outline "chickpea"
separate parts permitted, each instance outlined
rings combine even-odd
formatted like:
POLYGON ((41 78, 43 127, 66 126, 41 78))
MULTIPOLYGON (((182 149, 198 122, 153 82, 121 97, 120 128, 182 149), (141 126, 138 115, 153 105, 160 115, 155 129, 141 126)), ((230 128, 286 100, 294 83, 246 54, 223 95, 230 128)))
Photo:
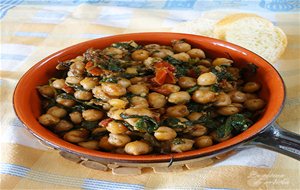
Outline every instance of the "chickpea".
POLYGON ((185 91, 180 91, 178 92, 177 92, 170 94, 168 100, 170 103, 179 104, 184 104, 190 101, 191 97, 189 93, 185 91))
POLYGON ((240 103, 233 103, 230 105, 234 106, 239 109, 239 112, 242 111, 244 106, 240 103))
POLYGON ((81 75, 85 70, 85 64, 81 61, 75 61, 72 65, 71 63, 70 69, 76 76, 79 75, 81 75))
POLYGON ((71 120, 74 124, 78 124, 81 123, 83 118, 82 119, 82 114, 80 112, 76 111, 77 112, 73 112, 69 114, 69 116, 71 120))
POLYGON ((181 138, 182 139, 177 139, 173 140, 172 144, 171 145, 171 151, 174 152, 178 152, 178 153, 187 151, 192 149, 194 142, 194 141, 189 139, 181 138))
POLYGON ((246 101, 247 97, 246 98, 246 94, 240 91, 231 91, 229 94, 232 101, 233 102, 241 103, 245 101, 246 101))
POLYGON ((240 110, 240 109, 232 105, 228 105, 228 106, 219 107, 217 110, 217 113, 223 115, 227 116, 235 114, 239 112, 240 110))
POLYGON ((80 62, 84 61, 84 57, 82 56, 78 56, 73 60, 76 61, 82 61, 80 62))
POLYGON ((173 55, 173 59, 174 58, 180 61, 187 62, 190 60, 190 56, 186 53, 181 52, 183 53, 178 53, 173 55))
POLYGON ((108 139, 109 137, 107 136, 105 136, 101 138, 98 145, 101 149, 103 149, 107 151, 108 151, 112 150, 116 147, 114 146, 113 145, 109 143, 108 139))
POLYGON ((108 118, 109 117, 116 120, 123 120, 121 116, 119 115, 125 111, 125 109, 110 109, 108 113, 107 111, 108 118))
POLYGON ((161 141, 165 141, 174 139, 177 135, 176 131, 171 128, 165 126, 161 126, 155 131, 154 135, 157 140, 161 141))
POLYGON ((125 88, 129 87, 131 84, 130 80, 129 80, 125 78, 120 78, 122 79, 119 79, 117 83, 124 87, 125 88))
POLYGON ((266 104, 264 100, 257 98, 258 99, 253 99, 247 100, 244 102, 244 106, 247 107, 245 108, 251 111, 256 111, 261 109, 264 108, 265 104, 266 104))
POLYGON ((193 112, 187 116, 189 120, 193 121, 197 120, 201 118, 203 114, 199 112, 193 112))
POLYGON ((148 44, 144 46, 144 49, 151 50, 155 49, 159 49, 162 47, 158 44, 148 44))
POLYGON ((176 41, 173 45, 173 49, 177 52, 186 52, 190 50, 191 50, 191 45, 185 42, 181 41, 176 41))
POLYGON ((171 117, 184 117, 190 114, 189 113, 189 112, 186 106, 184 105, 176 105, 174 106, 168 107, 166 111, 166 114, 171 117))
POLYGON ((97 136, 101 136, 101 134, 105 133, 103 132, 107 132, 107 131, 106 127, 103 126, 99 124, 101 123, 100 121, 98 125, 101 126, 93 129, 91 134, 97 136))
POLYGON ((211 136, 200 136, 202 137, 198 137, 195 141, 195 143, 196 147, 201 148, 202 148, 206 147, 211 146, 213 145, 213 141, 211 136))
POLYGON ((56 102, 67 107, 71 107, 75 105, 76 103, 74 100, 62 98, 63 97, 57 97, 56 100, 56 102))
POLYGON ((40 123, 45 126, 49 126, 56 125, 58 122, 59 124, 60 119, 59 118, 49 114, 45 114, 41 115, 38 119, 39 123, 40 123))
POLYGON ((80 90, 76 91, 75 90, 74 96, 76 99, 81 100, 87 101, 92 99, 93 97, 93 96, 92 92, 80 90))
POLYGON ((256 94, 248 93, 244 94, 246 95, 246 99, 249 100, 250 99, 254 99, 258 98, 256 94))
POLYGON ((223 91, 226 92, 230 92, 236 90, 234 86, 230 83, 228 81, 224 81, 224 79, 221 83, 223 91))
POLYGON ((180 87, 176 85, 170 84, 165 84, 163 85, 159 88, 163 91, 161 93, 164 95, 168 95, 175 92, 179 92, 180 91, 180 87))
POLYGON ((148 51, 144 50, 137 50, 133 52, 131 56, 133 60, 138 61, 143 61, 148 58, 150 53, 148 51))
POLYGON ((197 84, 199 85, 206 86, 215 84, 217 81, 217 77, 214 73, 210 72, 206 73, 204 73, 199 76, 197 80, 197 84))
POLYGON ((63 139, 69 142, 74 143, 78 143, 86 141, 88 137, 89 133, 86 129, 80 128, 82 129, 73 130, 66 133, 63 137, 63 139))
POLYGON ((57 132, 61 132, 68 131, 74 127, 72 123, 68 121, 64 120, 60 120, 58 124, 55 125, 53 129, 57 132))
POLYGON ((156 51, 152 54, 152 58, 153 57, 163 58, 169 55, 170 56, 172 56, 174 54, 171 50, 167 49, 161 49, 157 51, 156 51))
POLYGON ((70 84, 79 84, 80 82, 83 78, 84 77, 76 76, 69 76, 65 79, 65 83, 70 84))
POLYGON ((108 142, 112 145, 118 147, 123 147, 132 140, 130 138, 128 135, 122 134, 114 134, 110 133, 109 135, 108 142))
POLYGON ((231 100, 229 95, 225 93, 221 92, 216 98, 216 101, 214 103, 215 106, 227 106, 231 104, 231 100))
POLYGON ((62 118, 66 116, 67 112, 65 109, 55 106, 54 106, 50 108, 49 108, 47 112, 47 114, 53 115, 54 116, 58 118, 62 118))
POLYGON ((57 89, 62 89, 66 84, 65 83, 65 79, 57 79, 52 82, 52 86, 57 89))
POLYGON ((122 123, 114 121, 110 121, 112 122, 109 122, 106 128, 107 130, 113 134, 120 134, 124 133, 128 130, 122 123))
POLYGON ((196 79, 195 79, 191 77, 187 77, 183 76, 185 77, 181 77, 178 79, 178 83, 181 88, 190 88, 196 85, 197 83, 196 84, 196 79))
POLYGON ((202 59, 206 57, 204 51, 200 49, 196 48, 194 48, 190 50, 186 53, 192 58, 197 58, 202 59))
POLYGON ((124 114, 129 115, 133 115, 146 116, 153 117, 154 115, 149 109, 145 108, 129 108, 125 110, 124 113, 124 114))
POLYGON ((194 126, 193 124, 192 131, 191 130, 190 135, 198 137, 203 135, 207 133, 207 128, 204 126, 200 124, 195 124, 194 126))
POLYGON ((106 55, 113 56, 111 57, 115 58, 119 59, 123 57, 123 51, 120 49, 113 47, 108 47, 104 49, 104 52, 106 55))
POLYGON ((247 93, 251 93, 255 92, 259 90, 261 86, 259 83, 255 82, 248 82, 244 85, 243 90, 243 91, 247 93))
POLYGON ((148 94, 149 90, 149 88, 144 84, 134 84, 136 85, 132 85, 127 88, 129 92, 130 92, 136 95, 146 96, 148 94))
POLYGON ((132 107, 139 108, 148 108, 149 106, 148 101, 146 100, 147 99, 139 96, 135 96, 131 98, 130 102, 132 106, 132 107))
POLYGON ((101 87, 102 86, 97 86, 93 88, 92 91, 92 92, 96 98, 101 99, 101 100, 106 102, 111 99, 115 97, 108 95, 105 93, 104 92, 101 87))
POLYGON ((148 98, 148 101, 151 107, 156 108, 163 108, 167 102, 166 99, 167 98, 163 95, 159 93, 153 92, 149 94, 147 98, 148 98))
POLYGON ((122 96, 126 94, 126 88, 125 88, 119 84, 111 83, 102 83, 102 91, 110 96, 122 96))
POLYGON ((42 85, 44 86, 38 86, 37 88, 40 94, 47 97, 54 97, 55 93, 55 88, 51 86, 47 85, 42 85))
POLYGON ((130 79, 130 81, 132 85, 145 82, 146 81, 145 78, 141 77, 134 77, 130 79))
POLYGON ((82 85, 82 87, 86 90, 90 90, 94 88, 94 87, 98 85, 98 83, 99 83, 97 78, 87 77, 84 78, 84 79, 80 81, 80 85, 82 85))
POLYGON ((82 117, 87 121, 95 121, 100 120, 104 116, 103 112, 100 111, 95 109, 87 109, 89 110, 84 110, 82 113, 82 117))
POLYGON ((201 73, 206 73, 210 72, 210 69, 208 67, 201 65, 199 65, 198 68, 199 69, 201 73))
POLYGON ((206 67, 210 67, 212 63, 210 62, 213 62, 209 59, 201 59, 198 64, 199 64, 206 67))
POLYGON ((235 67, 229 67, 225 70, 227 70, 227 73, 228 71, 235 80, 236 80, 240 78, 240 69, 239 69, 235 67))
POLYGON ((136 155, 148 154, 152 149, 149 144, 146 143, 142 141, 135 141, 133 142, 129 142, 125 147, 125 151, 127 154, 136 155))
POLYGON ((92 141, 82 142, 78 143, 79 146, 89 149, 94 150, 98 150, 99 148, 99 144, 98 146, 99 142, 95 140, 90 140, 92 141))
POLYGON ((223 142, 231 138, 232 136, 232 134, 231 133, 224 137, 218 137, 217 133, 215 132, 217 131, 214 131, 209 134, 212 138, 214 141, 219 142, 223 142))
POLYGON ((119 109, 125 108, 128 103, 127 101, 120 99, 111 99, 107 102, 113 107, 119 109))
POLYGON ((208 90, 204 90, 201 89, 197 90, 193 93, 192 99, 196 102, 199 103, 204 104, 212 102, 214 102, 216 98, 216 96, 214 92, 208 90))
POLYGON ((234 62, 232 60, 225 58, 217 58, 213 60, 212 65, 215 66, 232 66, 230 65, 234 62))
POLYGON ((130 67, 126 68, 126 71, 125 72, 129 74, 138 74, 137 67, 130 67))

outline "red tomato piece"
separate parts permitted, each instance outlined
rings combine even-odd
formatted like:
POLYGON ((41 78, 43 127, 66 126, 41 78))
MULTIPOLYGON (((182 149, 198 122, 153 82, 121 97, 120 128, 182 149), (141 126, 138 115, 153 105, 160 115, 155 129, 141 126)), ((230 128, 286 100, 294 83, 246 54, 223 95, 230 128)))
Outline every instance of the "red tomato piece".
POLYGON ((110 122, 114 120, 112 118, 108 118, 106 119, 105 119, 100 122, 99 123, 100 126, 107 127, 110 122))
POLYGON ((160 62, 158 62, 154 64, 154 66, 156 69, 161 68, 167 68, 169 71, 174 72, 176 70, 174 66, 166 62, 162 61, 160 62))
POLYGON ((159 85, 163 85, 164 84, 168 73, 166 69, 162 68, 163 69, 156 69, 155 73, 155 77, 151 80, 159 85))
POLYGON ((99 76, 105 72, 101 69, 97 67, 94 67, 94 65, 90 60, 86 65, 85 67, 88 73, 92 74, 94 76, 99 76))
POLYGON ((65 84, 63 88, 61 89, 67 93, 74 93, 75 92, 73 88, 65 84))

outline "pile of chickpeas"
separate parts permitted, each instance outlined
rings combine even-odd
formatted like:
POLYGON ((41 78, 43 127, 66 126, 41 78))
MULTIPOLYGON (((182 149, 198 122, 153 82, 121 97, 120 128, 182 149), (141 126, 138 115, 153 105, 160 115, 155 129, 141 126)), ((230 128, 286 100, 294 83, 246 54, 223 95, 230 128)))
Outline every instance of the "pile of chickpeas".
MULTIPOLYGON (((43 101, 44 108, 38 120, 41 124, 49 129, 68 142, 76 144, 82 147, 95 150, 134 155, 181 152, 208 147, 231 138, 233 133, 221 138, 217 135, 216 130, 202 124, 184 125, 188 121, 196 121, 208 114, 206 110, 196 112, 189 109, 188 104, 191 102, 210 107, 210 114, 213 118, 220 116, 229 116, 246 111, 254 113, 263 110, 266 103, 257 94, 261 87, 259 83, 251 81, 247 82, 242 78, 239 68, 233 66, 234 62, 227 58, 207 58, 204 51, 198 48, 194 48, 184 40, 173 40, 170 46, 155 44, 149 44, 141 46, 132 52, 123 47, 110 46, 102 50, 89 49, 85 54, 59 64, 57 68, 60 72, 65 73, 66 77, 51 79, 50 84, 37 87, 43 101), (176 81, 172 83, 156 84, 151 80, 155 75, 154 63, 162 62, 167 55, 186 64, 191 64, 200 72, 195 76, 178 76, 175 69, 174 76, 176 81), (121 71, 131 77, 122 77, 119 72, 114 72, 97 66, 102 62, 97 62, 97 56, 107 56, 127 63, 121 71), (151 133, 136 127, 141 117, 123 118, 122 115, 131 116, 146 116, 155 120, 159 126, 151 133), (214 69, 218 71, 225 68, 232 77, 232 81, 218 80, 218 76, 211 70, 214 69), (177 118, 184 127, 178 128, 162 125, 162 121, 168 118, 177 118), (138 76, 139 68, 146 68, 154 72, 146 76, 138 76), (91 69, 86 67, 88 62, 93 62, 95 70, 92 74, 91 69), (115 77, 116 81, 111 82, 103 81, 103 78, 115 77), (211 89, 212 85, 219 85, 220 90, 216 92, 211 89), (84 125, 92 122, 94 126, 90 128, 84 125), (79 105, 83 105, 84 109, 74 109, 79 105), (147 133, 152 141, 142 136, 147 133), (189 92, 187 90, 196 86, 196 90, 189 92), (61 94, 68 94, 67 98, 61 94), (95 73, 101 70, 100 74, 95 73)), ((139 47, 136 42, 126 42, 134 47, 139 47)))

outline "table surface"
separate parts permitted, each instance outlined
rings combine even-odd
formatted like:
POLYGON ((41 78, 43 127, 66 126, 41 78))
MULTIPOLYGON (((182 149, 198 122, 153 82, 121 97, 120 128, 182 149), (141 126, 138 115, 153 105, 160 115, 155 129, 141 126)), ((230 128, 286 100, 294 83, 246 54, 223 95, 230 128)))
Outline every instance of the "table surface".
MULTIPOLYGON (((13 1, 3 1, 0 11, 1 37, 1 62, 0 66, 1 108, 1 135, 1 156, 0 160, 1 182, 0 189, 51 189, 55 188, 64 189, 91 189, 95 187, 85 186, 87 179, 94 179, 102 185, 109 182, 108 186, 101 188, 160 189, 208 189, 212 188, 247 189, 257 188, 264 189, 296 189, 300 187, 300 166, 299 162, 283 155, 274 156, 274 163, 267 167, 225 164, 201 170, 196 170, 173 174, 162 174, 156 175, 151 172, 147 172, 141 176, 126 178, 84 168, 59 158, 56 151, 41 148, 37 141, 21 126, 14 113, 11 101, 14 88, 19 79, 32 65, 48 55, 68 46, 90 39, 122 33, 145 31, 167 31, 178 23, 202 17, 212 19, 218 19, 229 13, 238 12, 252 12, 269 19, 286 33, 288 38, 288 46, 281 58, 273 64, 280 73, 285 81, 287 92, 287 101, 282 113, 278 119, 279 126, 299 134, 300 117, 300 26, 299 1, 237 1, 221 1, 211 0, 205 5, 196 0, 178 1, 131 1, 57 1, 53 2, 13 1), (255 179, 258 185, 249 184, 249 179, 255 179), (121 186, 128 183, 137 186, 121 186), (58 177, 64 184, 57 181, 58 177), (45 179, 38 178, 45 175, 45 179)), ((264 154, 274 154, 269 151, 264 154)))

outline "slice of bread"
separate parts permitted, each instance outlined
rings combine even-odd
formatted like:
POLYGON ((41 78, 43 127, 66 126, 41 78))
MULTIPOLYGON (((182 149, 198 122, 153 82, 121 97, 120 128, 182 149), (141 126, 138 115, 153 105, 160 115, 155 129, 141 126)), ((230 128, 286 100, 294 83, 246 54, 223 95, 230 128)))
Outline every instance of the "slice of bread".
POLYGON ((190 21, 180 23, 174 26, 171 30, 173 32, 185 33, 201 35, 211 37, 213 37, 214 33, 213 34, 214 28, 216 21, 214 20, 202 18, 198 18, 198 19, 190 21))
POLYGON ((233 14, 235 15, 230 15, 224 18, 217 23, 214 28, 214 37, 239 45, 248 49, 256 53, 264 58, 268 61, 272 63, 278 59, 284 51, 287 45, 287 38, 284 32, 279 28, 275 26, 269 21, 254 14, 233 14))

